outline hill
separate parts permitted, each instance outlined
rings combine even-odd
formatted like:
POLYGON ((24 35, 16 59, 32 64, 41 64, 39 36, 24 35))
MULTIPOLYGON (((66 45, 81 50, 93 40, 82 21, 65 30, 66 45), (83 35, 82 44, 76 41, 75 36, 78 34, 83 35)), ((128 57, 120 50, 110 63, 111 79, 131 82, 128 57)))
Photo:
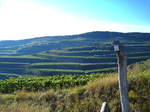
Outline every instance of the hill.
MULTIPOLYGON (((116 73, 107 73, 103 74, 97 73, 99 74, 93 74, 85 76, 86 75, 81 75, 78 79, 77 75, 59 75, 43 77, 12 78, 7 80, 1 81, 0 88, 0 108, 1 112, 10 112, 8 111, 15 112, 37 112, 35 111, 44 112, 99 112, 101 105, 106 100, 109 104, 111 112, 121 112, 118 86, 117 77, 118 77, 116 73), (51 82, 48 81, 51 80, 51 82)), ((150 110, 149 94, 150 92, 150 60, 148 60, 143 62, 137 63, 129 66, 128 78, 129 90, 129 97, 130 105, 132 112, 149 112, 150 110)))
MULTIPOLYGON (((112 41, 119 40, 125 45, 128 57, 128 65, 137 62, 145 60, 150 58, 150 33, 131 33, 109 32, 100 32, 90 32, 82 34, 75 35, 61 36, 51 36, 41 37, 29 39, 13 41, 0 41, 0 73, 4 73, 10 76, 15 77, 9 74, 16 74, 14 76, 23 75, 45 75, 66 74, 85 74, 105 72, 111 72, 116 71, 116 59, 115 55, 113 51, 112 41)), ((5 78, 5 76, 4 75, 1 77, 5 78)))

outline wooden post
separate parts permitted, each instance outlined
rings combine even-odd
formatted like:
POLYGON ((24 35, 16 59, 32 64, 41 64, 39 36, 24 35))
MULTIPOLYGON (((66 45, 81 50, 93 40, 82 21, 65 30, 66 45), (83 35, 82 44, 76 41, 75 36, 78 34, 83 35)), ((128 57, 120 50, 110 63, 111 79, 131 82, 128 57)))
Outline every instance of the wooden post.
POLYGON ((130 112, 129 105, 128 94, 127 79, 127 61, 126 56, 124 51, 123 46, 121 46, 119 41, 115 41, 113 42, 114 46, 114 51, 115 51, 117 55, 118 65, 118 71, 119 75, 118 76, 119 88, 120 94, 121 104, 122 112, 130 112))
POLYGON ((100 112, 111 112, 109 111, 109 107, 107 103, 108 102, 104 102, 102 105, 100 112))

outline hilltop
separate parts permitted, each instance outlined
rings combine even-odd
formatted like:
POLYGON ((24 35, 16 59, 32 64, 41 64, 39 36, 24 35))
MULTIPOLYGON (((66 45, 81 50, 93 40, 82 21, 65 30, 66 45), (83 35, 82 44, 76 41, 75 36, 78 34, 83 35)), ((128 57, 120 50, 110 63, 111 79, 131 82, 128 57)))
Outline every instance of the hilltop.
POLYGON ((0 41, 0 72, 4 75, 1 74, 1 78, 6 78, 8 73, 10 77, 15 77, 19 75, 45 75, 66 74, 85 74, 105 72, 112 72, 116 71, 116 59, 115 54, 113 51, 112 41, 116 40, 120 40, 125 46, 128 58, 128 65, 132 64, 136 62, 142 61, 150 58, 150 33, 132 33, 110 32, 102 32, 96 31, 98 32, 90 32, 76 35, 56 36, 51 36, 41 37, 29 39, 12 41, 0 41))

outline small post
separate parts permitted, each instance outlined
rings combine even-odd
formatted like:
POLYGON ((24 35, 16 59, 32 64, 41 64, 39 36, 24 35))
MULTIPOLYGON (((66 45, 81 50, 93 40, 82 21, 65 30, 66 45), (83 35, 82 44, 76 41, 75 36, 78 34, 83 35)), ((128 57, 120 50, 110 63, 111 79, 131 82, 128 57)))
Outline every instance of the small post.
POLYGON ((122 47, 119 41, 114 41, 113 43, 114 47, 114 51, 115 51, 117 55, 118 65, 118 70, 119 76, 118 74, 119 89, 120 93, 121 103, 122 112, 130 112, 129 104, 128 95, 127 79, 127 61, 126 56, 124 51, 123 46, 122 47))
POLYGON ((109 107, 107 103, 108 102, 104 102, 102 105, 100 112, 110 112, 109 107))

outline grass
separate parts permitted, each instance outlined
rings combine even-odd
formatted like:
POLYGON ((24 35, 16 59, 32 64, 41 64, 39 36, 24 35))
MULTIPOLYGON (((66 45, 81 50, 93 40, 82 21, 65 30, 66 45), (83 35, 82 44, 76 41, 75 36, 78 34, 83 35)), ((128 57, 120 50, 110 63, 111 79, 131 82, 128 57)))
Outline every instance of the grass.
POLYGON ((31 64, 29 63, 25 63, 13 62, 0 62, 0 64, 17 64, 22 65, 31 64))
POLYGON ((40 57, 29 55, 23 55, 21 56, 0 56, 0 58, 12 58, 21 59, 19 58, 24 59, 47 59, 45 58, 40 57))
MULTIPOLYGON (((66 47, 62 49, 58 48, 54 48, 51 50, 39 52, 36 54, 31 55, 11 56, 0 56, 0 61, 1 67, 0 72, 5 72, 7 73, 11 71, 11 70, 15 73, 12 69, 19 66, 24 64, 26 66, 21 66, 23 70, 22 71, 29 74, 30 76, 33 73, 29 71, 39 72, 41 75, 44 75, 46 71, 50 73, 48 75, 52 73, 55 74, 57 71, 57 73, 62 72, 67 74, 70 73, 74 74, 81 73, 105 72, 107 71, 112 72, 110 71, 115 71, 115 68, 108 68, 110 67, 115 67, 110 64, 115 64, 116 58, 115 53, 113 53, 112 47, 110 43, 111 42, 102 43, 104 42, 95 42, 95 44, 93 43, 89 44, 89 46, 87 45, 78 46, 66 47), (7 63, 11 65, 10 66, 8 67, 7 63), (75 70, 70 69, 71 67, 75 69, 75 70), (93 65, 91 68, 89 65, 93 65), (19 65, 14 65, 14 67, 13 64, 17 64, 19 65), (3 61, 7 61, 8 62, 3 62, 3 61), (12 65, 13 66, 12 68, 10 67, 12 65), (107 67, 107 68, 104 68, 104 66, 107 67), (94 66, 95 65, 96 69, 94 66), (54 68, 56 67, 57 69, 54 68), (10 69, 5 69, 8 68, 10 69), (50 68, 52 69, 47 69, 50 68)), ((146 60, 150 57, 149 54, 150 52, 144 52, 145 49, 148 50, 148 47, 143 47, 149 45, 149 42, 129 42, 125 44, 129 49, 127 50, 133 50, 129 52, 126 53, 130 54, 128 58, 130 63, 129 64, 142 60, 146 60), (131 52, 134 50, 136 52, 131 52)), ((85 38, 83 38, 76 38, 76 40, 81 40, 85 38)), ((11 50, 7 49, 7 51, 14 51, 16 50, 11 50)), ((5 53, 7 52, 3 51, 1 53, 5 53)), ((31 45, 32 46, 33 42, 31 45)), ((17 55, 17 50, 16 53, 17 55)))
POLYGON ((116 67, 110 67, 112 68, 108 68, 96 69, 90 70, 86 70, 84 71, 89 73, 92 72, 97 72, 108 71, 106 72, 111 71, 113 71, 117 69, 116 67))
POLYGON ((76 63, 70 62, 66 63, 60 62, 62 63, 58 62, 56 63, 32 63, 31 66, 45 65, 104 65, 109 64, 107 65, 116 64, 114 63, 76 63))
POLYGON ((147 52, 144 51, 142 52, 131 52, 127 54, 141 54, 146 53, 150 53, 150 52, 146 51, 147 52))
POLYGON ((82 73, 88 73, 99 72, 108 71, 112 71, 116 70, 116 67, 113 67, 109 68, 104 68, 100 69, 86 70, 81 70, 83 69, 78 70, 70 69, 44 69, 40 68, 42 69, 38 68, 29 70, 29 71, 36 72, 45 72, 43 71, 48 72, 66 72, 79 73, 79 72, 82 73))
MULTIPOLYGON (((119 95, 117 77, 118 77, 116 73, 108 73, 110 74, 105 73, 102 77, 96 79, 88 82, 87 84, 74 87, 71 88, 61 89, 56 90, 52 89, 45 91, 39 91, 35 92, 22 90, 23 91, 17 91, 13 93, 9 94, 0 94, 0 110, 2 110, 2 112, 9 112, 7 111, 14 112, 98 112, 100 109, 101 105, 104 101, 108 101, 109 105, 111 112, 119 112, 121 111, 119 95)), ((149 60, 144 62, 138 63, 134 65, 129 66, 128 78, 128 82, 129 86, 128 91, 131 110, 133 112, 149 112, 150 108, 149 106, 150 104, 150 71, 150 62, 149 60)))
POLYGON ((130 45, 126 45, 126 47, 129 46, 127 47, 133 46, 131 47, 141 46, 145 46, 150 47, 150 43, 144 43, 142 44, 136 44, 130 45))
POLYGON ((149 56, 138 56, 136 57, 128 57, 128 59, 149 59, 149 56))
POLYGON ((89 56, 71 56, 61 55, 47 54, 41 54, 38 56, 47 56, 54 57, 58 57, 71 58, 86 58, 90 59, 88 58, 93 59, 97 59, 95 58, 100 59, 111 59, 116 57, 103 57, 89 56))
POLYGON ((0 77, 1 75, 14 76, 18 76, 18 74, 5 73, 0 73, 0 77))
POLYGON ((49 112, 49 109, 48 104, 44 106, 42 105, 38 105, 34 104, 31 102, 24 102, 20 103, 15 103, 12 105, 6 104, 8 105, 0 105, 1 111, 2 112, 49 112))
POLYGON ((75 72, 73 73, 78 72, 85 72, 82 70, 78 70, 66 69, 68 70, 64 69, 41 69, 37 68, 39 69, 31 69, 31 71, 35 72, 33 71, 37 72, 35 71, 39 72, 37 71, 41 72, 39 71, 43 72, 41 71, 53 72, 53 71, 60 72, 60 71, 65 72, 75 72))
POLYGON ((76 51, 62 50, 51 50, 47 52, 54 53, 80 53, 93 52, 110 52, 110 50, 103 50, 97 49, 99 50, 88 50, 80 51, 76 51))

